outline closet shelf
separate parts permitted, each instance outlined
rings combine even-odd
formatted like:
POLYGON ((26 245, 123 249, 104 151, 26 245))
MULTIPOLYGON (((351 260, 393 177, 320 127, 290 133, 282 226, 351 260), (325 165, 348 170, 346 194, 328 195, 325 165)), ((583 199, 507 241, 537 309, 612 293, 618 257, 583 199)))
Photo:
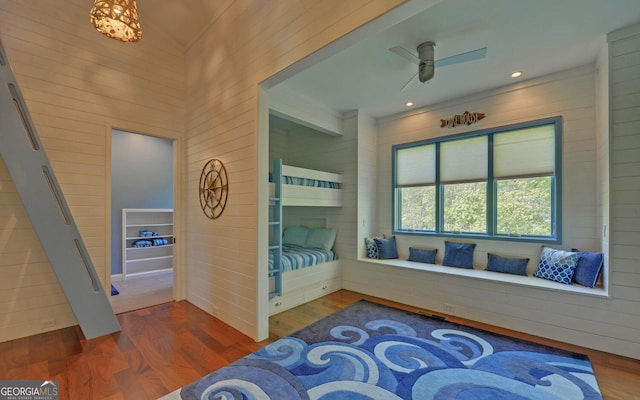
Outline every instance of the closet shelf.
POLYGON ((132 227, 154 227, 169 226, 173 226, 173 223, 152 223, 148 224, 130 224, 127 226, 132 227))
POLYGON ((142 236, 137 236, 127 237, 126 240, 137 240, 144 239, 163 238, 171 238, 174 236, 172 235, 158 235, 156 236, 150 236, 152 237, 146 236, 148 237, 142 236))
POLYGON ((173 226, 173 209, 122 209, 122 279, 135 275, 145 274, 173 268, 173 245, 174 241, 173 226), (140 247, 133 246, 138 241, 147 241, 152 242, 157 239, 164 239, 168 244, 163 244, 140 247))
POLYGON ((173 244, 169 244, 165 245, 158 245, 142 247, 127 247, 126 249, 127 251, 134 250, 141 250, 154 248, 167 247, 173 247, 173 244))
MULTIPOLYGON (((130 263, 146 262, 151 261, 164 260, 169 259, 173 259, 173 255, 168 255, 170 256, 146 257, 148 258, 138 259, 134 259, 127 261, 130 263)), ((129 275, 133 274, 130 271, 129 275)), ((167 269, 165 268, 159 268, 162 269, 167 269)))

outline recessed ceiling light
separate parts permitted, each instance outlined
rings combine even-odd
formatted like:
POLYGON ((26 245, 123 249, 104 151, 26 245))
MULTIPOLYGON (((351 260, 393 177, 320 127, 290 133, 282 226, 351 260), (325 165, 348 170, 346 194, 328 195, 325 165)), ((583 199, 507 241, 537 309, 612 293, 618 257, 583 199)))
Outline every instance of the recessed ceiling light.
POLYGON ((410 101, 409 101, 408 102, 404 104, 408 107, 410 107, 414 105, 414 103, 410 101))
POLYGON ((514 71, 511 75, 512 78, 517 78, 521 76, 522 74, 522 72, 520 71, 514 71))

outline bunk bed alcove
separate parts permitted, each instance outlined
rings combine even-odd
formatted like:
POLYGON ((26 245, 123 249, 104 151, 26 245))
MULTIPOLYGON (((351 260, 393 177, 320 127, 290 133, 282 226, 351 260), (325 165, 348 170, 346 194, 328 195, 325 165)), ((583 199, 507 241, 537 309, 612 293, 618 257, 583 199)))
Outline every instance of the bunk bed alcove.
POLYGON ((269 193, 270 208, 269 271, 269 314, 273 315, 340 289, 341 285, 341 262, 333 251, 333 247, 337 232, 335 228, 326 226, 326 218, 302 218, 299 225, 284 227, 283 216, 286 207, 342 207, 342 176, 338 174, 284 165, 281 159, 276 159, 270 174, 269 193))

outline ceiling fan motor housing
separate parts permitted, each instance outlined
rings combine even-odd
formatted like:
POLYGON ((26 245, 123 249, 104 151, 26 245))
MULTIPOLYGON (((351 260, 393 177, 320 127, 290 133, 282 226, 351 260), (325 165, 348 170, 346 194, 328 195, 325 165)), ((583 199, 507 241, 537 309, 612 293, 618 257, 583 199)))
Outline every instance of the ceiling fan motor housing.
POLYGON ((419 72, 418 76, 421 83, 423 83, 433 78, 435 69, 434 64, 434 53, 435 43, 430 41, 421 44, 417 47, 418 55, 420 61, 419 68, 419 72))

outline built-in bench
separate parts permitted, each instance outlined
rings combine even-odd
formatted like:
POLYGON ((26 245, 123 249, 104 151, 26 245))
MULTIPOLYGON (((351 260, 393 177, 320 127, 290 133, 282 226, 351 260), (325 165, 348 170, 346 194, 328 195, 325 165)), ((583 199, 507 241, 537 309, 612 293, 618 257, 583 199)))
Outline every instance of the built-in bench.
POLYGON ((556 282, 531 276, 526 276, 495 272, 477 269, 468 269, 396 259, 384 259, 384 260, 365 258, 359 258, 360 261, 372 264, 430 272, 442 274, 504 283, 508 284, 525 286, 543 289, 600 297, 609 297, 607 290, 601 287, 591 288, 576 284, 569 285, 556 282))

